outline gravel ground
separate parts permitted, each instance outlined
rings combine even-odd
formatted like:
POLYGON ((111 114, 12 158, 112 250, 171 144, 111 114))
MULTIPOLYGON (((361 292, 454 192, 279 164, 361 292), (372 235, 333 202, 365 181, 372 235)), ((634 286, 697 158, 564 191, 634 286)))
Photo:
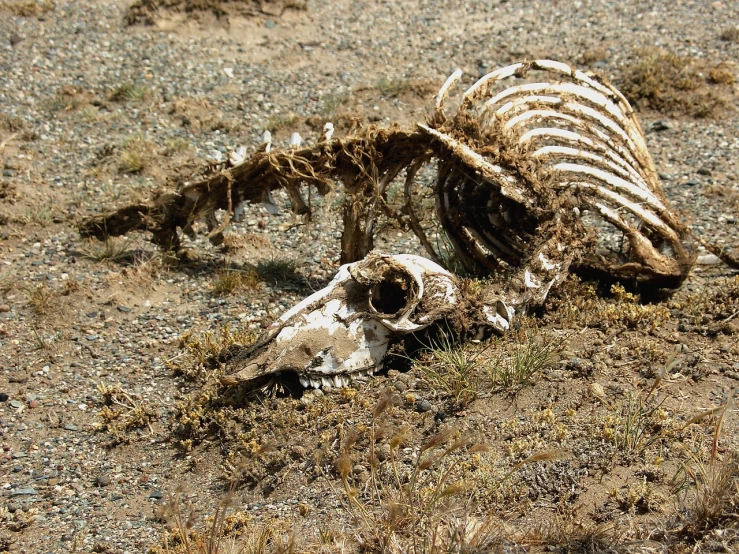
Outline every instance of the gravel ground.
MULTIPOLYGON (((181 337, 226 325, 239 331, 256 330, 331 277, 337 267, 341 225, 330 198, 312 225, 304 225, 284 209, 277 217, 252 207, 243 224, 233 227, 230 252, 217 251, 200 238, 190 244, 199 262, 184 267, 170 264, 140 236, 118 244, 133 256, 110 262, 104 246, 81 242, 74 227, 80 218, 149 194, 175 173, 242 145, 256 149, 265 128, 272 129, 276 142, 285 143, 294 129, 311 140, 327 118, 346 128, 351 117, 384 124, 421 122, 436 88, 456 66, 464 69, 468 83, 498 66, 529 57, 547 57, 587 64, 617 81, 640 47, 658 47, 711 64, 725 61, 737 76, 739 40, 721 40, 722 31, 739 26, 739 6, 729 2, 652 1, 522 2, 428 0, 387 2, 307 1, 307 9, 226 20, 165 17, 155 27, 125 27, 126 0, 57 0, 55 9, 21 17, 14 6, 47 2, 0 2, 0 253, 0 444, 0 520, 6 528, 0 542, 13 552, 142 552, 159 540, 161 530, 152 513, 163 497, 183 482, 199 493, 198 505, 205 510, 223 494, 222 456, 229 449, 212 441, 195 454, 181 455, 170 436, 177 402, 191 392, 191 384, 171 375, 181 337), (265 283, 258 290, 223 296, 213 294, 215 276, 223 264, 294 259, 298 277, 289 283, 265 283), (150 421, 119 442, 101 427, 102 385, 119 387, 150 411, 150 421)), ((735 84, 725 87, 729 105, 718 117, 703 119, 644 111, 640 116, 669 200, 700 230, 712 235, 719 244, 737 244, 739 120, 735 84)), ((696 341, 704 363, 718 371, 697 394, 708 407, 728 394, 739 374, 736 337, 710 339, 683 338, 696 341)), ((319 519, 340 504, 309 482, 298 482, 298 493, 245 498, 247 510, 256 518, 294 514, 301 502, 313 502, 319 519)), ((713 290, 734 274, 720 266, 701 267, 685 288, 687 292, 713 290)), ((419 245, 408 234, 389 228, 378 242, 383 251, 416 251, 419 245)), ((727 423, 730 440, 736 445, 736 424, 727 423)), ((583 480, 575 471, 566 486, 583 480)))

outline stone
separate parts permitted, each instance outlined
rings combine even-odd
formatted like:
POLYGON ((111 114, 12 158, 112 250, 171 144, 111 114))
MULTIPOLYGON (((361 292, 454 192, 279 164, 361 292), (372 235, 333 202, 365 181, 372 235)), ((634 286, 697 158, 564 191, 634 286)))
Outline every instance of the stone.
POLYGON ((37 491, 33 488, 27 487, 29 488, 22 488, 16 489, 10 492, 10 497, 25 496, 29 496, 36 495, 37 491))
POLYGON ((432 407, 429 401, 422 399, 421 399, 416 402, 415 407, 416 411, 420 413, 429 412, 432 408, 432 407))

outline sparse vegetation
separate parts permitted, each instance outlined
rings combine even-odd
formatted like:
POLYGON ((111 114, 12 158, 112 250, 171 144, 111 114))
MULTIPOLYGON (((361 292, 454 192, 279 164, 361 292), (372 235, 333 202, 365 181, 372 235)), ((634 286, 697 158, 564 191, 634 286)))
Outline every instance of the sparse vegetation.
POLYGON ((70 85, 60 87, 50 105, 50 109, 55 112, 70 112, 85 108, 91 108, 90 103, 92 96, 89 92, 79 87, 70 85))
POLYGON ((561 341, 552 339, 539 338, 532 334, 523 333, 519 340, 515 342, 511 352, 503 352, 499 354, 497 360, 487 366, 488 375, 493 386, 503 387, 508 389, 518 387, 532 383, 535 377, 558 360, 557 353, 561 346, 561 341))
POLYGON ((422 371, 425 377, 435 390, 439 390, 450 396, 457 405, 464 406, 473 401, 477 396, 484 373, 484 367, 488 361, 484 358, 486 347, 479 344, 455 344, 446 332, 441 332, 439 338, 433 339, 416 360, 414 366, 422 371))
MULTIPOLYGON (((372 421, 364 436, 359 432, 351 432, 346 435, 335 464, 346 498, 346 508, 352 515, 358 527, 354 533, 361 549, 368 552, 421 553, 467 552, 497 550, 506 538, 498 524, 491 518, 480 519, 470 515, 468 503, 471 489, 476 486, 474 472, 464 470, 463 459, 475 458, 474 465, 485 465, 490 447, 460 433, 452 427, 443 428, 420 445, 410 445, 406 427, 392 428, 383 422, 383 413, 399 401, 394 396, 387 395, 378 402, 372 413, 372 421), (366 463, 367 470, 357 471, 357 464, 366 463), (367 444, 363 458, 355 457, 367 444), (413 451, 410 461, 404 452, 413 451)), ((524 466, 561 459, 562 451, 551 450, 533 454, 515 465, 490 486, 497 488, 524 466)))
POLYGON ((101 242, 93 239, 86 241, 84 246, 81 251, 84 256, 92 260, 99 261, 110 261, 114 262, 125 261, 130 261, 136 258, 136 252, 132 247, 132 240, 110 237, 101 242))
POLYGON ((138 102, 146 100, 149 96, 151 91, 148 87, 138 84, 129 82, 120 85, 110 94, 109 99, 115 102, 138 102))
POLYGON ((739 26, 733 26, 725 28, 720 32, 719 36, 720 40, 728 42, 739 42, 739 26))
POLYGON ((395 98, 405 93, 413 93, 419 96, 425 96, 436 91, 437 86, 427 80, 421 80, 402 77, 398 77, 388 78, 384 77, 374 82, 374 87, 384 98, 395 98))
POLYGON ((297 268, 295 260, 285 258, 273 257, 273 258, 262 260, 255 265, 254 270, 260 279, 273 284, 285 284, 297 282, 300 278, 296 272, 297 268))
POLYGON ((213 284, 213 291, 217 296, 226 295, 245 290, 254 290, 262 283, 268 283, 272 285, 285 285, 294 284, 300 281, 300 277, 296 272, 297 267, 294 260, 279 258, 271 258, 252 264, 247 264, 242 268, 226 268, 217 272, 213 284))
POLYGON ((595 48, 590 48, 582 52, 578 58, 578 62, 588 66, 591 66, 596 63, 608 59, 608 52, 605 48, 599 47, 593 47, 595 48))
POLYGON ((288 128, 287 129, 293 128, 298 122, 300 118, 295 113, 289 113, 285 114, 277 114, 270 117, 264 128, 272 133, 288 128))
POLYGON ((255 331, 232 331, 230 326, 226 325, 215 331, 208 331, 199 335, 188 333, 181 336, 179 346, 184 352, 168 361, 170 366, 176 373, 185 376, 190 379, 195 379, 206 374, 207 370, 214 370, 219 367, 220 358, 231 349, 237 346, 247 346, 255 341, 257 337, 255 331))
POLYGON ((730 85, 736 83, 735 67, 726 63, 721 63, 710 69, 708 79, 710 83, 720 85, 730 85))
POLYGON ((54 204, 50 203, 33 207, 26 210, 19 216, 18 221, 24 225, 33 224, 44 227, 49 225, 53 221, 56 211, 54 204))
POLYGON ((52 0, 4 0, 0 2, 0 10, 8 10, 14 15, 22 17, 29 17, 38 16, 54 10, 56 9, 56 3, 52 0))
POLYGON ((252 290, 257 288, 263 281, 254 269, 250 268, 246 269, 224 269, 216 273, 213 285, 213 293, 219 296, 228 295, 241 290, 252 290))
POLYGON ((137 429, 148 428, 152 433, 151 423, 156 417, 156 413, 151 406, 131 393, 124 391, 120 384, 108 385, 100 382, 98 389, 103 399, 103 406, 98 415, 101 421, 102 429, 109 433, 116 445, 130 441, 130 432, 137 429))
POLYGON ((124 143, 118 155, 118 168, 121 173, 128 174, 138 174, 144 172, 152 163, 154 159, 156 150, 155 145, 142 136, 137 135, 127 139, 124 143))
MULTIPOLYGON (((698 117, 707 117, 715 115, 719 109, 726 107, 727 103, 717 91, 709 87, 697 66, 697 60, 657 49, 640 49, 635 52, 633 61, 626 66, 616 83, 627 98, 636 106, 670 114, 682 113, 698 117)), ((725 70, 717 70, 717 75, 722 83, 726 76, 725 70)))
POLYGON ((23 121, 19 117, 0 112, 0 130, 12 132, 19 132, 23 130, 24 126, 23 121))
POLYGON ((345 91, 343 92, 332 93, 323 96, 321 114, 328 117, 335 115, 341 107, 349 101, 351 97, 351 91, 345 91))
POLYGON ((49 315, 56 307, 59 294, 44 284, 29 287, 26 292, 28 299, 28 303, 31 310, 36 316, 42 316, 49 315))

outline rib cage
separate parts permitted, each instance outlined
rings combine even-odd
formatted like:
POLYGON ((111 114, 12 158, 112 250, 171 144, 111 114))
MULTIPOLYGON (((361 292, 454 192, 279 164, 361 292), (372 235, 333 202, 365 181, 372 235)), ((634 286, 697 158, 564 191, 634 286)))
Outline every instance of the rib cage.
MULTIPOLYGON (((497 274, 505 284, 502 294, 507 305, 523 308, 542 304, 550 288, 572 268, 596 278, 636 282, 644 288, 678 288, 693 264, 692 234, 666 203, 640 126, 626 99, 610 84, 557 61, 539 60, 506 66, 485 76, 464 92, 453 115, 447 116, 445 108, 449 94, 462 75, 460 69, 448 78, 437 95, 434 117, 413 129, 364 127, 341 138, 334 137, 329 123, 317 144, 303 145, 295 133, 288 148, 273 148, 268 133, 262 148, 248 157, 241 150, 195 175, 178 187, 142 202, 82 222, 81 234, 103 238, 140 230, 151 231, 154 243, 177 252, 181 247, 180 233, 192 234, 197 220, 206 222, 210 241, 218 245, 228 224, 243 217, 244 203, 263 202, 273 214, 272 191, 286 190, 294 213, 311 216, 310 194, 306 203, 301 191, 312 188, 323 196, 339 181, 344 187, 341 263, 358 261, 372 251, 375 222, 380 212, 413 230, 433 261, 441 264, 444 258, 428 238, 413 200, 420 168, 434 158, 439 163, 434 191, 437 218, 458 258, 473 274, 497 274), (387 203, 387 187, 405 169, 404 205, 392 206, 387 203), (220 223, 215 212, 225 212, 220 223)), ((730 264, 739 263, 696 236, 696 240, 730 264)))
MULTIPOLYGON (((445 123, 426 130, 456 152, 473 149, 482 154, 486 168, 482 173, 441 157, 437 187, 437 209, 440 220, 455 250, 465 265, 496 272, 503 265, 521 266, 536 244, 546 240, 538 231, 543 221, 567 214, 561 199, 569 198, 575 213, 588 211, 604 223, 585 222, 592 232, 622 234, 628 244, 624 250, 595 249, 581 253, 575 263, 584 269, 608 273, 617 278, 633 279, 657 286, 677 287, 685 277, 693 262, 687 231, 667 206, 640 126, 625 98, 610 85, 560 62, 541 60, 503 67, 481 78, 465 92, 450 125, 443 113, 447 94, 461 73, 451 75, 437 97, 437 119, 445 123), (546 77, 500 89, 502 80, 538 77, 546 77), (477 126, 475 141, 469 141, 470 120, 477 126)), ((577 226, 581 218, 565 218, 577 226)))

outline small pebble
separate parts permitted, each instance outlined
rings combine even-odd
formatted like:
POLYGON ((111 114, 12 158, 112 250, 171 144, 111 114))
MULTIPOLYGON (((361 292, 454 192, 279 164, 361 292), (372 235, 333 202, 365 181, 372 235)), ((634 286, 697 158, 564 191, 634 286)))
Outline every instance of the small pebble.
POLYGON ((416 411, 420 413, 429 412, 432 408, 432 406, 430 402, 424 399, 423 399, 416 401, 415 407, 416 411))
POLYGON ((10 492, 10 497, 25 496, 29 496, 36 495, 37 491, 33 488, 19 488, 21 489, 16 489, 10 492))

